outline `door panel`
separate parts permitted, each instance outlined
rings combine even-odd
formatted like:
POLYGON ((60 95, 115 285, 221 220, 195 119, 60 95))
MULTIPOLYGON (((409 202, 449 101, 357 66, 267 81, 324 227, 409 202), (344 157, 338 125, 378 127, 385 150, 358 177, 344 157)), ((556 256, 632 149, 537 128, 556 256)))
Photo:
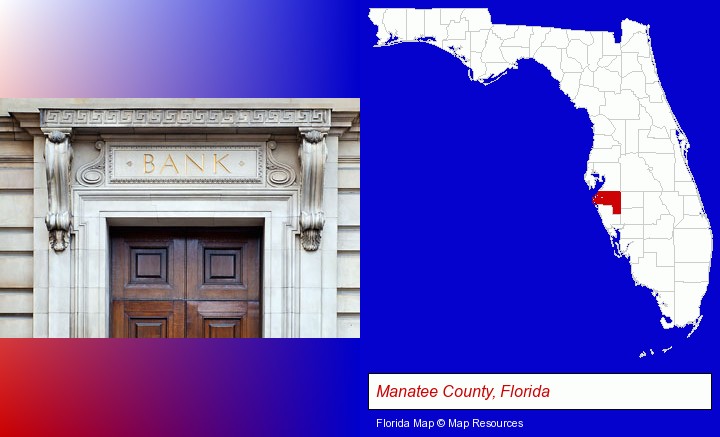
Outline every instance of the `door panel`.
POLYGON ((238 301, 187 301, 187 338, 228 338, 259 337, 259 307, 256 302, 238 301))
POLYGON ((113 337, 132 338, 180 338, 185 337, 185 303, 181 301, 114 301, 112 310, 113 322, 113 337))
POLYGON ((251 238, 247 233, 232 232, 234 233, 206 233, 194 238, 189 238, 187 242, 188 269, 187 274, 187 293, 188 299, 202 300, 259 300, 259 259, 258 240, 256 236, 251 238))
POLYGON ((150 231, 137 231, 130 237, 116 235, 111 239, 112 249, 112 273, 113 281, 112 286, 113 298, 122 299, 145 299, 149 300, 170 299, 182 299, 185 294, 185 240, 166 232, 150 231))
POLYGON ((260 229, 227 230, 135 229, 111 230, 111 281, 112 291, 111 332, 114 337, 149 338, 195 337, 200 338, 235 338, 260 336, 260 229))

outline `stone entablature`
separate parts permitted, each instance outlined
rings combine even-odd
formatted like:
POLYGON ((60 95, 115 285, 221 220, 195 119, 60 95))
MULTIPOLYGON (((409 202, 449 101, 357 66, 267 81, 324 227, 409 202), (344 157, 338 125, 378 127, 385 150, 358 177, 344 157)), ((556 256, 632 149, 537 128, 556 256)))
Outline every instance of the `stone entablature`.
MULTIPOLYGON (((74 128, 165 128, 169 129, 190 127, 197 128, 295 128, 301 138, 298 154, 301 166, 300 193, 301 200, 300 223, 302 247, 306 250, 313 251, 319 249, 325 218, 323 209, 324 167, 327 156, 326 136, 331 129, 331 109, 40 109, 40 128, 48 134, 46 150, 55 151, 54 132, 62 132, 65 137, 65 145, 71 157, 72 148, 70 140, 74 128)), ((100 140, 96 146, 100 151, 98 159, 80 169, 77 180, 82 185, 90 187, 106 181, 113 183, 127 183, 131 182, 160 183, 192 182, 217 183, 239 182, 246 183, 264 183, 265 163, 265 147, 258 147, 253 162, 258 171, 250 177, 232 178, 228 176, 216 179, 209 177, 154 177, 148 173, 138 176, 117 175, 120 171, 114 158, 120 146, 108 150, 100 140)), ((68 202, 57 201, 58 197, 66 198, 70 195, 65 188, 71 178, 72 170, 69 162, 65 167, 49 161, 54 167, 48 169, 49 204, 54 217, 68 217, 61 225, 48 221, 48 229, 51 233, 51 245, 54 250, 61 251, 67 248, 72 219, 68 202)), ((268 181, 271 187, 287 187, 295 181, 295 173, 272 158, 273 142, 268 142, 269 172, 271 177, 268 181)), ((135 149, 144 156, 141 160, 126 160, 128 164, 147 169, 149 165, 156 166, 154 154, 143 153, 139 147, 135 149), (152 156, 151 164, 147 163, 148 156, 152 156)), ((163 168, 168 161, 173 170, 179 171, 172 156, 168 155, 163 168)), ((213 155, 213 163, 217 166, 217 157, 213 155)), ((194 164, 200 168, 205 164, 194 164)))

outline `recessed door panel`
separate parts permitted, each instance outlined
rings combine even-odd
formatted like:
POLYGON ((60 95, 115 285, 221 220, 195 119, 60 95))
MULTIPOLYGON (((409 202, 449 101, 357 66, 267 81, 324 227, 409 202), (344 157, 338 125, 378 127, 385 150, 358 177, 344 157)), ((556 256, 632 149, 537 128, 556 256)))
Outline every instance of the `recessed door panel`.
POLYGON ((187 242, 188 258, 188 276, 187 291, 188 299, 205 300, 259 300, 259 252, 257 236, 239 232, 231 233, 202 233, 195 238, 189 238, 187 242))
POLYGON ((112 288, 113 298, 122 299, 145 299, 149 300, 168 299, 183 299, 185 292, 185 240, 166 232, 156 231, 138 231, 130 235, 116 235, 111 239, 112 249, 112 288))
POLYGON ((187 301, 187 336, 193 338, 228 338, 259 337, 259 312, 256 302, 238 301, 187 301))
POLYGON ((112 310, 113 322, 113 336, 125 338, 180 338, 185 337, 185 303, 181 301, 114 301, 112 310))

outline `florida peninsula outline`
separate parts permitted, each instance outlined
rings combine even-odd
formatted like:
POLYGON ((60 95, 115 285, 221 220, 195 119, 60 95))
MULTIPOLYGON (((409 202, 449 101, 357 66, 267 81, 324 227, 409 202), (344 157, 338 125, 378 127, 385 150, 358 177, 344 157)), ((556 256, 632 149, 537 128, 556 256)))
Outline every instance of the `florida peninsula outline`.
POLYGON ((584 179, 590 189, 598 190, 593 199, 616 256, 627 258, 635 284, 650 289, 661 311, 660 322, 665 329, 691 326, 690 336, 697 328, 702 318, 700 307, 708 286, 712 249, 712 232, 694 179, 688 166, 687 153, 690 145, 670 107, 660 83, 651 47, 649 26, 626 19, 621 24, 621 42, 616 44, 613 32, 575 30, 533 26, 493 24, 488 9, 370 9, 369 18, 377 27, 378 47, 414 42, 429 44, 452 54, 468 68, 469 79, 487 85, 495 82, 512 69, 517 69, 520 59, 533 59, 545 67, 577 108, 587 110, 593 129, 593 140, 584 179))

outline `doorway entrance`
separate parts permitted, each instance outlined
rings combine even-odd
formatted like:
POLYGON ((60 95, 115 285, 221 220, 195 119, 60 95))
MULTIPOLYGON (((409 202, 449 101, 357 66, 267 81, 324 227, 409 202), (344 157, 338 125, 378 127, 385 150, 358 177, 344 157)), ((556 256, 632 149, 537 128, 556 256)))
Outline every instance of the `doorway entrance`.
POLYGON ((215 229, 113 228, 111 232, 111 336, 123 338, 237 338, 260 337, 260 228, 215 229))

